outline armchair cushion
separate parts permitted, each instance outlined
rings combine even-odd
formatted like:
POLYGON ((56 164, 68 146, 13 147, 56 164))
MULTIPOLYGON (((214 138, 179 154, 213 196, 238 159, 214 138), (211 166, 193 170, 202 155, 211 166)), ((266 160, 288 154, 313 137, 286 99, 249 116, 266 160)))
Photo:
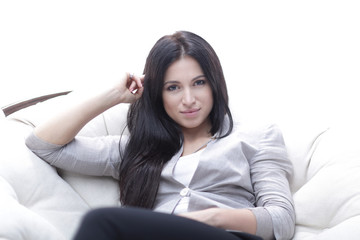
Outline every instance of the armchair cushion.
POLYGON ((2 146, 0 152, 0 202, 0 219, 2 219, 0 226, 0 238, 11 239, 25 239, 29 240, 34 239, 69 239, 77 226, 81 216, 89 207, 86 203, 74 190, 68 183, 58 176, 55 169, 41 160, 28 150, 24 143, 24 138, 31 128, 25 125, 10 121, 0 120, 0 146, 2 146))
POLYGON ((296 239, 332 239, 336 238, 347 239, 357 239, 360 235, 360 155, 359 138, 360 130, 355 128, 347 129, 344 127, 334 127, 323 134, 317 141, 317 147, 308 164, 306 182, 294 195, 297 220, 296 219, 297 227, 296 239))

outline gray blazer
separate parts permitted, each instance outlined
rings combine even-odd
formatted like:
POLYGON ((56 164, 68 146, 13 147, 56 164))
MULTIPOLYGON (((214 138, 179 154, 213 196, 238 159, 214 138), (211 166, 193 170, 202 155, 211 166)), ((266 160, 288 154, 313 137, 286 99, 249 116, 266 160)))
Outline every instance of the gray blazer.
MULTIPOLYGON (((288 158, 282 135, 277 126, 273 125, 262 128, 251 128, 235 122, 233 132, 228 137, 216 139, 208 144, 206 148, 200 155, 200 161, 188 188, 173 178, 173 169, 182 152, 182 149, 166 164, 162 172, 160 184, 154 210, 168 213, 172 213, 181 198, 185 196, 190 196, 189 211, 194 211, 212 207, 231 208, 246 208, 251 210, 257 218, 257 234, 265 239, 290 239, 294 233, 295 217, 294 208, 288 180, 292 174, 292 166, 288 158)), ((26 145, 37 155, 52 165, 66 170, 89 175, 102 176, 111 176, 117 179, 120 162, 119 144, 123 148, 127 141, 127 137, 111 136, 93 138, 77 137, 70 143, 63 146, 50 144, 39 139, 32 132, 26 140, 26 145)))

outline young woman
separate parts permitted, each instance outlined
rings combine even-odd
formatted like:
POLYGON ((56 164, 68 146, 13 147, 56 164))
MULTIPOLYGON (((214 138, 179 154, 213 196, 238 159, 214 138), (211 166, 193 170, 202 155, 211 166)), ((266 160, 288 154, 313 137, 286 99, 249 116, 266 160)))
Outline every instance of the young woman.
POLYGON ((27 146, 37 155, 57 167, 86 174, 112 176, 119 180, 120 200, 124 208, 116 208, 95 210, 86 216, 75 239, 235 239, 259 236, 265 239, 289 239, 293 235, 295 218, 294 211, 288 180, 292 172, 292 167, 288 159, 281 133, 277 127, 272 125, 257 129, 248 128, 242 124, 233 122, 229 108, 226 85, 219 59, 210 45, 201 36, 188 32, 183 31, 160 38, 150 52, 145 64, 144 75, 138 76, 126 73, 117 85, 79 104, 36 128, 26 141, 27 146), (128 115, 127 124, 130 134, 117 137, 111 136, 96 138, 75 137, 84 125, 96 116, 115 105, 121 103, 131 103, 128 115), (230 233, 224 230, 236 230, 244 233, 230 233))

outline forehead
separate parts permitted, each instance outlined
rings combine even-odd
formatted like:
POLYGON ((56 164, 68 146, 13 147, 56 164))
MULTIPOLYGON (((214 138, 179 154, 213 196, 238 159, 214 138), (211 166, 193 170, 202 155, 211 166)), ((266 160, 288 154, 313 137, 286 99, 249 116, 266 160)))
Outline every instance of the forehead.
POLYGON ((184 56, 177 60, 169 66, 169 67, 165 73, 164 81, 177 81, 190 80, 200 75, 204 75, 204 74, 199 63, 193 58, 189 56, 184 56))

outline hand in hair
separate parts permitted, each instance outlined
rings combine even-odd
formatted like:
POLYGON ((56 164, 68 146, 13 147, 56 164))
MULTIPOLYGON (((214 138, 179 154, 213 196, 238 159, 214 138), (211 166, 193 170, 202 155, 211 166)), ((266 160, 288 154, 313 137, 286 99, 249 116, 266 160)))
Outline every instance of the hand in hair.
POLYGON ((35 128, 35 135, 43 140, 53 144, 63 145, 69 143, 76 135, 90 120, 110 108, 120 103, 131 103, 142 96, 143 90, 142 83, 144 79, 144 76, 137 76, 128 73, 124 74, 119 83, 116 84, 109 89, 100 92, 80 100, 78 104, 73 104, 52 118, 35 128))
POLYGON ((135 75, 133 74, 127 73, 125 74, 124 74, 119 83, 115 85, 115 87, 120 93, 122 97, 121 103, 131 103, 138 99, 142 96, 143 91, 143 87, 144 75, 140 76, 135 75))

